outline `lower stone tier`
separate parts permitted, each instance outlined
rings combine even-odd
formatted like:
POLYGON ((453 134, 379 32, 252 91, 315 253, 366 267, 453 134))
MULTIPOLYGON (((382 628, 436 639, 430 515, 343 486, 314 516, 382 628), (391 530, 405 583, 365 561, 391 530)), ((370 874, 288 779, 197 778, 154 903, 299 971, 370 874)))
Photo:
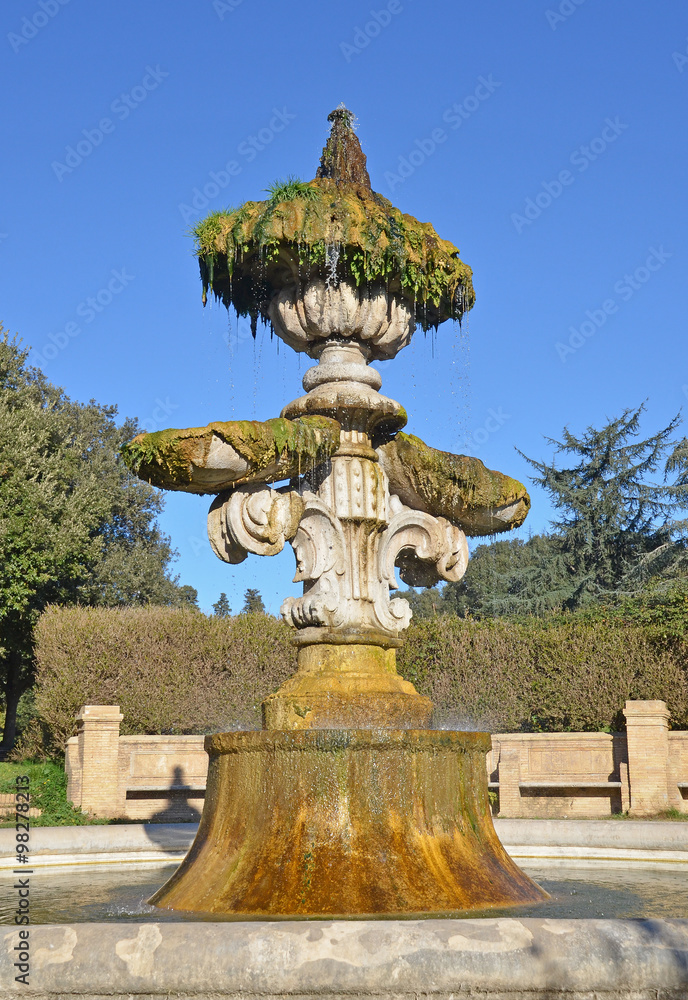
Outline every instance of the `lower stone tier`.
POLYGON ((243 732, 214 735, 205 740, 210 759, 205 806, 195 842, 178 871, 150 900, 157 906, 209 914, 307 917, 333 915, 383 915, 444 914, 537 901, 547 895, 510 860, 495 833, 489 806, 485 760, 490 744, 489 734, 426 730, 377 730, 314 730, 243 732))

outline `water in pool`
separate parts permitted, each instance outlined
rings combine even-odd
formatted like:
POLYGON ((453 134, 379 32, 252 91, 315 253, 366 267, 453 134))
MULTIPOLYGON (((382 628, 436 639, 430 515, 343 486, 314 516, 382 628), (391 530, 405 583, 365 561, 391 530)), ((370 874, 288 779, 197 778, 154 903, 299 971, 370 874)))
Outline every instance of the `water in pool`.
MULTIPOLYGON (((567 918, 688 918, 688 873, 681 870, 588 867, 584 868, 549 868, 521 865, 552 896, 551 900, 532 906, 460 914, 456 916, 527 916, 567 918)), ((47 869, 35 869, 31 879, 31 924, 115 921, 162 921, 199 920, 198 915, 163 910, 147 905, 146 900, 175 871, 176 865, 125 865, 119 864, 47 869)), ((0 875, 0 923, 13 924, 17 897, 11 887, 17 876, 4 870, 0 875)))

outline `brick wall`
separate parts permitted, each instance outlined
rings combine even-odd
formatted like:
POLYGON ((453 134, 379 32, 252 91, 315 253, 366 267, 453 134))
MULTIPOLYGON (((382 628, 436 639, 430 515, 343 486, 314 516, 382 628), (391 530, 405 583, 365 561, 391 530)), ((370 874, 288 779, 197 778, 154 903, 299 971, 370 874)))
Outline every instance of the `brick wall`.
MULTIPOLYGON (((569 818, 602 817, 623 812, 642 817, 672 808, 688 813, 688 732, 668 732, 669 717, 664 703, 655 701, 626 702, 627 733, 495 734, 487 761, 488 781, 497 795, 500 816, 569 818)), ((68 797, 76 805, 96 815, 175 822, 198 819, 202 810, 207 769, 203 736, 119 736, 119 706, 84 706, 79 713, 79 732, 67 744, 68 797)))

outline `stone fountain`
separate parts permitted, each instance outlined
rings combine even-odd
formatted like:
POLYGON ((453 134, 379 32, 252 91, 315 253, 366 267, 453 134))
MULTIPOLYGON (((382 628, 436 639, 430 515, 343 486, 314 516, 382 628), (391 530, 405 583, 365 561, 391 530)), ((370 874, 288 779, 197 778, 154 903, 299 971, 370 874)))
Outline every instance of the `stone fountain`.
POLYGON ((286 916, 445 914, 543 899, 546 894, 512 863, 494 832, 489 805, 485 756, 490 747, 489 734, 432 730, 432 704, 397 674, 395 656, 412 614, 406 600, 389 598, 396 588, 395 567, 406 584, 423 586, 462 578, 468 563, 467 535, 493 534, 522 524, 530 505, 524 486, 471 458, 440 452, 402 431, 407 419, 402 405, 380 393, 381 377, 369 362, 392 359, 409 342, 417 326, 428 329, 447 319, 459 320, 474 302, 471 274, 453 245, 373 192, 350 112, 341 107, 330 115, 331 132, 314 181, 276 184, 269 199, 208 217, 196 230, 203 287, 256 324, 261 317, 286 344, 318 361, 303 377, 304 395, 286 405, 274 420, 217 422, 205 427, 138 435, 124 450, 129 465, 144 479, 160 487, 214 495, 207 523, 214 553, 234 565, 250 554, 274 555, 291 543, 304 595, 283 601, 282 616, 294 629, 299 669, 263 703, 263 730, 217 734, 205 739, 210 761, 204 811, 195 842, 181 867, 150 901, 161 907, 218 915, 286 916))

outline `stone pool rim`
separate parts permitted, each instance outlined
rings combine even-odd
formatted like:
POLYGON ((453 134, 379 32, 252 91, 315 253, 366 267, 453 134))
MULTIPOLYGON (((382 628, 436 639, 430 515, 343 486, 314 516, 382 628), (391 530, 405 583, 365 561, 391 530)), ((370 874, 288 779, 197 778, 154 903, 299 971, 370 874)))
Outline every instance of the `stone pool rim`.
POLYGON ((78 997, 87 1000, 104 997, 251 998, 348 998, 352 1000, 411 1000, 420 996, 441 1000, 479 996, 485 1000, 565 998, 572 1000, 631 997, 635 1000, 685 998, 688 985, 688 920, 650 920, 470 918, 461 920, 383 921, 326 920, 270 922, 40 925, 32 927, 30 987, 13 981, 12 950, 19 928, 6 928, 0 957, 0 1000, 24 994, 33 998, 78 997))
MULTIPOLYGON (((497 834, 511 856, 517 861, 549 865, 632 865, 645 867, 688 866, 688 822, 652 820, 612 820, 512 819, 495 817, 494 823, 497 834)), ((197 828, 196 823, 128 823, 108 825, 45 827, 33 827, 30 835, 31 865, 38 868, 70 865, 134 863, 165 864, 181 861, 192 844, 197 828)), ((15 830, 9 827, 0 829, 0 871, 15 868, 15 830)))

